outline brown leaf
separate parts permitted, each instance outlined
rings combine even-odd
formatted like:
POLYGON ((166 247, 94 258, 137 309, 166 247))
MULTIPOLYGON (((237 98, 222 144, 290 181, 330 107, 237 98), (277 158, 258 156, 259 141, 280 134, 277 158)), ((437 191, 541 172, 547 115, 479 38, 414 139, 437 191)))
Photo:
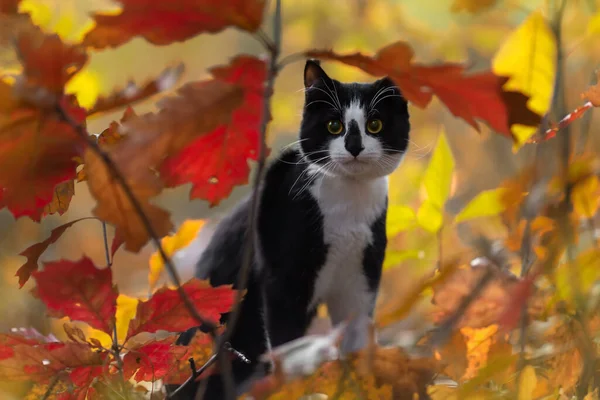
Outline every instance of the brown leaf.
POLYGON ((587 100, 591 102, 594 107, 600 107, 600 70, 596 71, 597 76, 597 80, 598 80, 596 84, 589 87, 581 96, 582 98, 587 100))
POLYGON ((473 14, 489 9, 496 5, 497 0, 454 0, 451 6, 451 12, 459 12, 463 10, 473 14))
POLYGON ((184 63, 179 65, 165 69, 158 77, 140 86, 136 85, 133 81, 130 81, 125 88, 115 91, 107 97, 99 97, 94 105, 88 112, 88 116, 95 114, 109 112, 117 108, 130 105, 134 103, 148 98, 158 93, 169 90, 178 82, 184 70, 184 63))

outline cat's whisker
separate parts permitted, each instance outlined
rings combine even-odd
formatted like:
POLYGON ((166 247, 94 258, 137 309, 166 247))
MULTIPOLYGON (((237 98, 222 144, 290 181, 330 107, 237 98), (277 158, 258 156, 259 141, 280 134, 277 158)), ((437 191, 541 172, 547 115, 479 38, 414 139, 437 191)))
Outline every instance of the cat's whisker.
MULTIPOLYGON (((338 104, 336 105, 332 104, 332 107, 333 105, 335 109, 341 112, 342 109, 340 103, 336 101, 336 97, 335 99, 332 94, 318 87, 313 86, 309 89, 312 89, 320 91, 324 93, 330 98, 332 102, 338 104)), ((330 89, 327 86, 328 90, 330 89)), ((324 101, 326 100, 322 100, 320 101, 324 101)), ((305 108, 307 107, 306 105, 305 108)))
POLYGON ((377 102, 371 107, 374 108, 375 108, 379 102, 383 101, 383 100, 388 98, 395 97, 403 98, 403 96, 402 95, 394 94, 390 94, 392 95, 388 95, 384 96, 377 100, 377 102))
POLYGON ((383 87, 385 88, 381 88, 375 95, 369 104, 369 108, 372 109, 374 104, 376 104, 377 99, 385 93, 390 91, 393 92, 395 88, 396 87, 383 87))
POLYGON ((324 79, 322 80, 326 87, 332 95, 335 95, 335 99, 331 99, 335 102, 337 101, 337 104, 339 108, 339 109, 341 113, 342 108, 341 103, 339 100, 339 98, 337 95, 337 89, 335 89, 335 84, 332 83, 335 90, 336 90, 335 93, 333 92, 332 91, 327 84, 326 80, 324 79))
POLYGON ((317 103, 325 103, 331 106, 333 110, 338 111, 338 108, 332 103, 326 100, 315 100, 305 105, 305 108, 307 108, 311 105, 317 103))

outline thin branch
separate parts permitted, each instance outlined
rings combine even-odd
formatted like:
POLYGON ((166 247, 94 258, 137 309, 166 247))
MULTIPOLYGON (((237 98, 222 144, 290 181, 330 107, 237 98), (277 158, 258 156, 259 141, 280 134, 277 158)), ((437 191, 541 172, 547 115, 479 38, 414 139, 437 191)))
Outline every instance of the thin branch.
POLYGON ((48 386, 48 387, 41 400, 48 400, 52 394, 52 392, 58 383, 59 379, 60 381, 60 376, 58 373, 52 380, 48 386))
MULTIPOLYGON (((120 355, 120 350, 119 346, 116 319, 113 321, 112 340, 112 346, 111 350, 115 359, 117 363, 118 374, 120 378, 119 384, 123 389, 125 380, 123 373, 123 361, 120 355)), ((102 221, 103 235, 103 241, 107 268, 111 268, 111 263, 109 246, 107 232, 106 222, 102 221)))
POLYGON ((196 319, 199 324, 206 326, 214 337, 216 326, 213 322, 206 319, 199 314, 191 300, 182 287, 180 278, 174 265, 162 247, 160 240, 147 216, 144 212, 142 207, 122 173, 107 153, 101 149, 96 141, 92 140, 85 127, 75 121, 60 104, 55 105, 58 114, 65 122, 71 126, 82 139, 86 140, 90 148, 102 161, 113 177, 121 187, 141 221, 158 251, 174 284, 176 285, 178 293, 192 317, 196 319))
MULTIPOLYGON (((252 265, 254 253, 254 244, 258 242, 257 219, 259 206, 260 186, 265 168, 267 151, 266 140, 267 127, 270 120, 270 100, 273 92, 275 79, 278 73, 278 61, 281 45, 281 0, 276 0, 275 12, 273 18, 273 41, 263 38, 265 46, 270 53, 270 60, 266 86, 263 101, 263 106, 256 174, 254 176, 250 207, 250 214, 248 218, 248 234, 245 239, 242 266, 237 278, 236 287, 237 291, 235 305, 227 321, 226 329, 220 340, 220 344, 217 354, 223 355, 222 349, 230 340, 241 312, 242 297, 246 288, 252 265)), ((233 380, 230 373, 222 374, 225 388, 226 399, 234 399, 233 386, 233 380)), ((230 370, 230 359, 226 356, 220 364, 222 369, 230 370)))

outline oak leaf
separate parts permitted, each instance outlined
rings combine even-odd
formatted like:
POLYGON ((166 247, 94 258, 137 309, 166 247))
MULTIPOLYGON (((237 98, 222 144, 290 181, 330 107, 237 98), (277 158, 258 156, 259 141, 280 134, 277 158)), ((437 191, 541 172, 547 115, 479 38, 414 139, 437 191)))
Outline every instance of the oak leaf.
POLYGON ((82 321, 97 329, 101 330, 108 334, 112 333, 115 322, 116 301, 118 294, 112 282, 112 272, 110 268, 98 269, 89 258, 85 257, 75 262, 63 260, 55 262, 45 263, 43 271, 33 272, 37 285, 33 293, 44 302, 53 316, 62 317, 66 316, 73 320, 82 321))
POLYGON ((168 158, 161 167, 161 175, 168 186, 173 187, 189 182, 193 184, 190 194, 190 199, 207 199, 212 207, 216 205, 230 194, 234 186, 248 183, 249 169, 247 160, 257 160, 261 125, 263 114, 264 81, 266 77, 266 64, 257 58, 246 56, 238 56, 227 66, 211 68, 211 73, 218 80, 239 86, 243 89, 243 103, 235 109, 228 124, 220 126, 211 132, 196 139, 178 154, 168 158))
POLYGON ((518 92, 504 90, 503 86, 510 78, 497 76, 490 72, 485 72, 466 75, 466 68, 459 64, 444 64, 432 66, 421 65, 412 61, 414 53, 411 47, 405 42, 396 42, 381 49, 373 57, 358 53, 343 55, 327 50, 312 50, 305 53, 309 57, 333 60, 359 68, 374 76, 389 76, 400 88, 405 98, 421 108, 425 108, 431 101, 434 93, 455 116, 463 119, 479 132, 480 128, 475 119, 486 121, 491 128, 504 135, 513 138, 510 127, 515 124, 538 126, 542 118, 527 107, 528 97, 518 92))
POLYGON ((202 33, 216 33, 231 26, 252 32, 256 31, 261 25, 265 0, 229 0, 216 3, 212 0, 174 0, 167 2, 156 2, 152 0, 117 0, 123 7, 121 13, 116 15, 97 13, 93 15, 96 25, 84 38, 84 44, 96 48, 115 47, 123 44, 137 36, 142 36, 149 42, 156 45, 167 45, 174 42, 183 41, 202 33))
MULTIPOLYGON (((127 338, 128 339, 142 332, 154 333, 159 330, 164 330, 172 332, 181 332, 200 324, 190 313, 183 302, 177 290, 163 287, 157 291, 146 301, 140 301, 138 305, 135 318, 130 323, 127 338)), ((209 320, 218 321, 222 313, 228 312, 233 304, 236 291, 231 289, 228 285, 213 287, 207 282, 193 278, 181 286, 202 316, 209 320)))
MULTIPOLYGON (((166 157, 179 151, 197 137, 216 128, 230 119, 231 111, 236 108, 242 99, 242 91, 240 87, 216 80, 200 82, 191 82, 178 89, 178 96, 162 99, 158 104, 160 111, 139 116, 123 122, 121 131, 127 135, 116 145, 103 147, 137 200, 157 236, 161 237, 167 234, 173 227, 168 212, 152 204, 150 200, 162 191, 162 183, 154 171, 166 157)), ((149 240, 149 235, 133 204, 130 200, 120 181, 107 166, 106 161, 90 148, 84 155, 84 160, 89 188, 98 203, 93 213, 103 220, 114 225, 119 235, 125 242, 125 249, 136 253, 149 240)))
POLYGON ((77 222, 91 218, 87 217, 85 218, 81 218, 64 224, 53 229, 49 237, 44 241, 34 244, 18 254, 27 258, 26 263, 21 266, 14 275, 19 277, 19 284, 21 288, 29 279, 32 273, 38 269, 38 261, 41 255, 49 246, 57 241, 67 229, 77 222))

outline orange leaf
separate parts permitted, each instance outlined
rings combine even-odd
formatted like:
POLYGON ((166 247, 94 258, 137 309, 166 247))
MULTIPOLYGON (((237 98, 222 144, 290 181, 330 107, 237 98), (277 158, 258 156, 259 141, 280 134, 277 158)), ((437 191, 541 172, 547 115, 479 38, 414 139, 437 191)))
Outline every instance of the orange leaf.
POLYGON ((52 230, 50 235, 47 240, 34 244, 18 254, 27 258, 27 262, 20 267, 15 275, 19 277, 19 284, 21 288, 29 279, 32 273, 38 269, 38 260, 42 253, 52 244, 57 241, 64 232, 67 229, 77 222, 91 218, 87 217, 78 219, 62 225, 52 230))
POLYGON ((115 47, 123 44, 137 36, 141 36, 151 43, 158 45, 166 45, 191 38, 201 33, 215 33, 232 26, 248 31, 253 32, 259 28, 262 20, 265 0, 228 0, 217 2, 213 0, 175 0, 158 2, 151 0, 117 0, 122 4, 123 8, 120 14, 116 15, 103 14, 97 13, 93 15, 96 25, 84 38, 84 44, 96 48, 115 47))
POLYGON ((598 80, 596 84, 589 86, 587 90, 581 95, 582 98, 588 100, 595 107, 600 107, 600 71, 596 71, 597 78, 598 80))
MULTIPOLYGON (((174 336, 170 336, 162 340, 151 340, 138 347, 129 350, 123 358, 123 373, 126 380, 132 378, 136 381, 147 381, 152 382, 164 378, 172 372, 177 370, 177 363, 183 359, 187 359, 188 350, 187 346, 181 346, 173 344, 177 338, 174 336)), ((188 363, 188 374, 190 373, 188 363)))
POLYGON ((167 159, 161 168, 161 175, 169 187, 173 187, 192 182, 191 199, 199 198, 208 200, 211 206, 217 205, 219 201, 230 194, 234 186, 247 183, 250 170, 246 160, 257 160, 261 124, 263 112, 264 80, 266 76, 266 66, 264 62, 253 57, 239 56, 234 59, 230 65, 210 69, 215 78, 241 87, 244 91, 243 103, 232 113, 230 124, 221 126, 209 133, 198 138, 179 153, 167 159))
POLYGON ((387 75, 399 86, 406 99, 423 108, 429 104, 434 94, 444 103, 453 114, 469 123, 475 130, 480 130, 475 118, 486 121, 495 131, 512 138, 510 127, 514 124, 537 126, 542 118, 527 108, 528 97, 518 92, 504 91, 503 86, 507 81, 508 77, 499 77, 490 72, 465 75, 465 67, 458 64, 444 64, 433 66, 412 63, 413 49, 406 42, 396 42, 381 49, 373 56, 368 56, 358 53, 347 55, 340 55, 331 51, 315 50, 305 53, 310 57, 335 60, 361 69, 375 76, 387 75))
POLYGON ((0 0, 0 13, 9 14, 16 14, 18 10, 18 6, 20 2, 20 0, 0 0))

